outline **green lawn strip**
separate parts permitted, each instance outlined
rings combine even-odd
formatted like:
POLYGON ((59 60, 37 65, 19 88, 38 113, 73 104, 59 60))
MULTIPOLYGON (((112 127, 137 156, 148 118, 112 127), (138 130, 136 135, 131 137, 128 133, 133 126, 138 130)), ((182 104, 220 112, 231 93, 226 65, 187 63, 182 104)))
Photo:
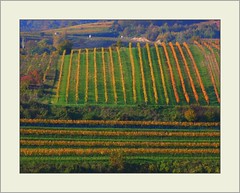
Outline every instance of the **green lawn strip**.
POLYGON ((120 52, 122 64, 123 71, 125 84, 126 94, 126 99, 127 104, 134 104, 133 97, 133 92, 132 75, 131 62, 130 64, 129 50, 128 48, 122 47, 121 49, 120 47, 120 52))
POLYGON ((158 101, 159 101, 158 103, 162 105, 165 105, 166 104, 166 100, 164 95, 164 91, 162 81, 159 67, 158 60, 155 47, 150 47, 152 62, 154 74, 155 80, 158 96, 158 101))
POLYGON ((149 103, 151 104, 155 104, 155 100, 154 96, 152 80, 151 75, 149 63, 146 47, 142 47, 141 49, 142 53, 143 65, 144 72, 146 85, 146 90, 148 97, 148 105, 149 103))
POLYGON ((85 97, 86 81, 86 54, 85 50, 83 50, 81 51, 80 60, 80 64, 79 81, 79 85, 78 89, 79 99, 78 103, 80 104, 84 104, 85 102, 85 97))
POLYGON ((72 103, 75 104, 76 102, 76 75, 77 65, 78 53, 74 53, 72 59, 71 73, 70 75, 69 90, 68 95, 69 93, 68 99, 68 103, 72 103))
POLYGON ((60 140, 67 141, 86 141, 93 142, 91 141, 104 142, 175 142, 192 143, 199 142, 197 143, 207 142, 216 143, 220 143, 220 138, 216 139, 209 138, 203 139, 193 138, 195 139, 180 139, 182 138, 176 139, 168 139, 159 141, 158 139, 144 138, 146 139, 128 139, 124 138, 114 139, 110 138, 104 139, 91 139, 93 138, 85 139, 80 138, 74 139, 73 139, 66 137, 54 137, 44 136, 42 137, 33 135, 33 136, 20 135, 20 140, 38 140, 45 141, 43 140, 54 141, 62 141, 60 140))
POLYGON ((175 105, 177 104, 173 89, 172 83, 171 81, 170 72, 168 66, 166 57, 162 46, 159 46, 159 50, 162 64, 163 70, 165 81, 167 92, 168 92, 169 102, 170 105, 175 105))
MULTIPOLYGON (((128 157, 133 156, 138 158, 144 156, 146 160, 147 157, 154 158, 154 157, 163 158, 163 157, 166 159, 168 157, 173 159, 178 157, 188 159, 192 159, 195 157, 200 158, 198 157, 206 158, 204 159, 213 157, 216 159, 218 159, 220 155, 219 154, 205 153, 193 153, 195 154, 181 153, 177 154, 171 153, 143 153, 139 152, 141 153, 133 153, 135 154, 130 153, 126 153, 125 152, 124 157, 128 157)), ((91 154, 78 156, 76 156, 81 158, 86 157, 92 157, 97 155, 101 156, 101 154, 99 153, 93 153, 91 154)), ((65 154, 58 157, 64 157, 75 156, 77 155, 71 154, 65 154)), ((41 155, 39 156, 35 156, 37 155, 28 156, 20 155, 20 157, 32 157, 32 156, 36 157, 46 157, 41 155)), ((53 156, 45 156, 48 157, 56 157, 56 155, 51 155, 53 156)), ((107 155, 105 154, 107 157, 108 155, 107 153, 107 155)), ((122 151, 120 150, 119 150, 120 152, 122 151)))
POLYGON ((109 50, 107 49, 105 49, 105 53, 104 56, 105 60, 106 74, 107 89, 108 95, 108 100, 107 104, 114 104, 114 93, 113 89, 112 74, 110 60, 109 54, 109 50))
POLYGON ((193 143, 191 142, 198 143, 207 143, 205 142, 214 143, 220 143, 220 139, 211 139, 213 138, 205 139, 197 139, 191 140, 183 139, 177 139, 161 140, 161 141, 153 139, 119 139, 110 139, 112 138, 104 139, 98 139, 98 140, 90 138, 88 139, 75 139, 64 137, 55 138, 53 137, 40 137, 32 136, 34 137, 28 136, 22 136, 21 135, 20 140, 32 140, 51 141, 86 141, 93 142, 91 141, 104 142, 174 142, 189 143, 193 143))
POLYGON ((90 104, 94 104, 96 103, 95 98, 95 89, 94 72, 94 52, 91 50, 89 50, 88 55, 88 99, 87 103, 90 104))
POLYGON ((199 103, 202 105, 207 105, 207 104, 204 97, 203 93, 201 89, 200 84, 198 80, 198 78, 194 68, 194 66, 190 57, 185 47, 183 46, 182 45, 182 49, 186 59, 191 75, 192 78, 197 92, 199 97, 199 103))
POLYGON ((69 65, 70 55, 65 55, 64 66, 63 64, 62 79, 60 85, 59 95, 59 99, 58 104, 60 104, 65 105, 66 103, 66 93, 67 81, 68 75, 69 65))
POLYGON ((64 148, 79 149, 86 149, 84 150, 92 149, 96 149, 94 150, 101 149, 112 149, 110 150, 120 149, 120 150, 125 148, 132 149, 140 148, 147 149, 151 148, 152 149, 168 149, 181 150, 185 149, 192 150, 214 149, 218 149, 220 148, 210 146, 206 146, 196 145, 193 147, 188 147, 180 146, 178 147, 173 145, 165 146, 160 146, 142 145, 129 145, 123 146, 115 144, 110 145, 112 146, 107 146, 103 144, 93 145, 95 146, 89 145, 76 145, 78 144, 72 145, 38 145, 30 144, 28 145, 20 145, 20 148, 39 149, 37 148, 46 149, 60 149, 64 148))
POLYGON ((219 128, 217 127, 160 127, 162 126, 150 128, 144 127, 143 128, 139 127, 122 127, 124 128, 118 127, 51 127, 33 126, 21 126, 21 129, 33 129, 60 130, 66 130, 71 131, 82 130, 101 131, 140 131, 151 132, 155 131, 164 132, 173 132, 171 131, 178 132, 214 132, 219 131, 219 128))
POLYGON ((21 148, 28 148, 26 147, 33 148, 62 148, 60 147, 69 148, 73 148, 77 147, 88 148, 86 147, 93 148, 105 147, 108 148, 133 148, 137 147, 142 148, 165 148, 182 149, 186 148, 188 149, 192 149, 219 148, 211 145, 212 144, 215 143, 220 143, 219 139, 214 138, 216 139, 213 140, 209 138, 202 139, 200 140, 196 138, 192 139, 183 139, 179 136, 178 139, 169 139, 157 140, 151 137, 147 138, 147 137, 139 139, 133 138, 127 141, 127 137, 119 138, 114 138, 110 137, 106 139, 106 138, 95 139, 93 138, 86 139, 83 137, 78 139, 74 139, 63 137, 56 137, 56 135, 53 137, 46 137, 46 135, 43 137, 36 138, 36 136, 31 135, 33 136, 21 136, 20 139, 26 141, 31 144, 21 144, 21 148), (45 144, 38 145, 34 144, 34 141, 39 141, 43 142, 46 141, 57 142, 61 141, 70 142, 76 142, 75 144, 53 144, 49 145, 45 144), (166 146, 160 145, 156 146, 156 144, 145 144, 148 143, 153 143, 151 142, 160 143, 158 142, 171 143, 175 143, 173 144, 169 144, 166 146), (125 144, 125 146, 121 146, 121 144, 118 144, 119 142, 124 143, 135 142, 138 144, 125 144), (202 145, 203 142, 207 143, 211 144, 207 146, 202 145), (77 142, 81 142, 88 143, 86 144, 77 144, 77 142), (189 143, 193 143, 196 145, 192 146, 188 146, 189 143), (97 143, 101 142, 101 144, 90 144, 93 143, 97 143), (104 144, 108 142, 113 144, 104 144), (142 141, 142 144, 138 143, 142 141), (186 146, 182 145, 186 143, 186 146), (178 145, 175 144, 180 144, 178 145))
POLYGON ((205 59, 203 55, 199 49, 198 49, 197 45, 192 45, 188 46, 190 47, 192 54, 195 60, 196 64, 198 67, 200 75, 202 79, 202 81, 208 96, 209 97, 210 105, 217 105, 219 104, 216 97, 209 72, 208 73, 208 69, 206 65, 208 65, 208 62, 203 60, 205 60, 205 59))
POLYGON ((147 156, 143 156, 139 155, 135 156, 126 156, 126 161, 130 163, 134 163, 139 164, 146 162, 151 163, 162 162, 171 161, 169 162, 174 162, 183 160, 185 161, 189 161, 190 164, 193 161, 197 161, 201 162, 206 161, 214 161, 216 164, 220 162, 220 157, 215 155, 196 155, 192 156, 180 155, 175 156, 168 154, 170 155, 154 156, 150 156, 152 155, 147 156))
POLYGON ((192 88, 190 83, 190 79, 189 78, 185 67, 184 62, 182 58, 181 54, 179 50, 176 46, 174 46, 175 50, 179 63, 179 64, 182 74, 184 81, 184 82, 186 89, 187 92, 190 100, 190 104, 196 104, 196 100, 194 96, 192 88))
MULTIPOLYGON (((22 156, 20 157, 20 161, 22 164, 27 163, 33 161, 39 162, 43 162, 45 161, 49 162, 54 161, 52 162, 57 162, 59 161, 61 163, 65 161, 67 162, 69 161, 78 162, 76 161, 100 162, 104 161, 107 162, 109 161, 109 156, 98 156, 94 155, 92 156, 22 156)), ((152 161, 171 160, 213 160, 220 161, 220 157, 218 155, 206 156, 208 157, 202 156, 195 156, 191 157, 187 156, 156 156, 143 156, 145 155, 139 156, 126 156, 124 157, 126 161, 152 161)))
POLYGON ((115 80, 117 96, 117 104, 125 104, 124 101, 123 89, 122 84, 121 78, 120 67, 118 59, 118 55, 116 50, 112 48, 113 63, 114 69, 115 80))
POLYGON ((185 105, 189 104, 186 101, 183 91, 181 82, 177 67, 176 62, 173 55, 171 48, 167 45, 166 47, 167 47, 169 57, 173 73, 174 78, 176 85, 177 90, 179 97, 179 103, 181 106, 181 104, 185 105))
POLYGON ((176 136, 132 136, 128 135, 124 136, 100 136, 96 135, 90 136, 91 135, 86 136, 76 135, 61 135, 47 134, 49 135, 44 134, 40 135, 42 134, 37 135, 33 134, 35 135, 21 135, 21 137, 28 137, 33 139, 44 138, 54 138, 58 139, 63 138, 71 140, 87 140, 91 139, 100 140, 117 140, 115 139, 122 140, 126 139, 145 140, 185 140, 210 140, 208 141, 215 140, 213 141, 219 140, 219 137, 188 137, 180 136, 182 137, 176 136))
MULTIPOLYGON (((142 78, 140 64, 139 60, 138 49, 136 47, 132 47, 132 51, 134 60, 135 68, 135 73, 136 89, 136 93, 137 103, 140 104, 145 104, 144 99, 143 89, 142 78)), ((129 58, 129 67, 131 67, 130 60, 129 58)), ((144 74, 145 76, 145 71, 144 74)))
POLYGON ((103 68, 102 59, 102 55, 101 50, 97 50, 96 55, 96 61, 97 65, 96 63, 97 69, 97 79, 98 95, 98 103, 101 104, 105 104, 105 98, 104 81, 103 68))

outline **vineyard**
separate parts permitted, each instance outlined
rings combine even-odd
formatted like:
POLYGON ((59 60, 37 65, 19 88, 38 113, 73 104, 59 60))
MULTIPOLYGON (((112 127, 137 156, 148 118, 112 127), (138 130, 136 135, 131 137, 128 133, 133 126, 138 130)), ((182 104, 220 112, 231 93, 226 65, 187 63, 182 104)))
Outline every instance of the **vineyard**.
MULTIPOLYGON (((153 127, 149 127, 148 123, 142 124, 126 123, 125 127, 121 127, 113 124, 112 126, 97 126, 90 121, 87 127, 81 122, 74 126, 70 122, 63 126, 59 125, 57 119, 55 122, 47 123, 42 120, 35 122, 31 120, 20 120, 23 125, 20 129, 20 136, 21 172, 33 170, 31 163, 46 163, 58 164, 63 163, 68 164, 78 163, 78 171, 83 173, 85 169, 96 172, 105 172, 111 168, 113 164, 116 170, 122 171, 126 171, 119 163, 115 165, 111 161, 109 166, 109 159, 111 160, 113 155, 120 156, 123 162, 123 167, 127 164, 137 164, 143 160, 151 165, 145 165, 146 171, 151 172, 151 167, 164 162, 165 164, 173 161, 183 163, 204 163, 206 164, 198 168, 189 168, 186 172, 216 172, 220 172, 220 135, 219 126, 213 124, 209 125, 202 124, 196 125, 191 128, 182 125, 173 124, 165 125, 161 123, 155 123, 153 127), (45 126, 37 126, 36 123, 45 123, 45 126), (87 161, 88 165, 83 165, 87 161), (28 162, 28 166, 23 164, 28 162)), ((152 168, 152 172, 163 172, 168 169, 163 166, 157 168, 152 168)), ((185 168, 179 168, 174 172, 184 172, 185 168)), ((128 172, 140 172, 133 168, 128 172)))
POLYGON ((149 173, 220 173, 220 41, 203 39, 190 43, 137 43, 131 42, 126 46, 115 46, 107 47, 64 50, 60 56, 57 51, 53 51, 49 54, 21 55, 20 60, 21 92, 20 117, 20 173, 53 173, 57 172, 66 173, 149 173))
POLYGON ((126 48, 120 48, 98 49, 90 50, 86 49, 73 51, 70 56, 62 57, 63 72, 60 71, 59 86, 56 91, 56 98, 55 102, 59 104, 83 104, 87 103, 92 104, 140 104, 144 103, 149 104, 170 105, 174 105, 178 104, 182 105, 199 103, 203 105, 209 104, 214 105, 220 104, 219 65, 212 49, 208 44, 204 44, 211 52, 210 56, 202 47, 191 46, 192 52, 186 43, 181 46, 177 43, 175 47, 171 42, 168 46, 162 43, 162 46, 155 45, 155 47, 151 47, 147 44, 142 48, 138 43, 138 48, 132 48, 131 44, 126 48), (196 63, 194 56, 198 59, 196 63), (200 58, 203 54, 204 58, 200 58))
POLYGON ((141 45, 138 43, 134 48, 130 42, 128 47, 117 47, 86 49, 72 50, 68 56, 64 52, 62 56, 53 55, 33 56, 33 58, 21 58, 21 66, 25 67, 21 69, 21 73, 26 74, 32 70, 38 68, 45 69, 42 73, 42 80, 48 84, 47 80, 52 77, 51 88, 51 103, 55 104, 64 105, 98 104, 103 105, 133 105, 137 104, 160 105, 182 105, 195 104, 216 106, 220 104, 220 61, 219 57, 220 53, 219 42, 205 41, 199 42, 195 41, 194 44, 164 43, 160 45, 141 45))

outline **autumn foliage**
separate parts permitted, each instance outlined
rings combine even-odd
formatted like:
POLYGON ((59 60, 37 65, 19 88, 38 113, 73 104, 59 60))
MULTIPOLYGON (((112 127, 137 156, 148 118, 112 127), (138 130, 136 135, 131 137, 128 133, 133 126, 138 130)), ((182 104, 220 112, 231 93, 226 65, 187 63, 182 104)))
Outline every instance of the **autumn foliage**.
POLYGON ((121 80, 123 93, 124 101, 126 105, 126 93, 125 84, 123 70, 121 58, 119 47, 115 48, 117 49, 118 57, 119 66, 120 70, 121 80))
POLYGON ((169 103, 169 99, 167 91, 166 86, 164 75, 162 64, 160 56, 159 51, 158 45, 155 43, 154 45, 155 47, 158 60, 158 62, 160 73, 163 86, 165 99, 166 101, 167 106, 169 103))
POLYGON ((154 74, 154 70, 153 69, 151 55, 149 45, 147 42, 146 46, 148 57, 149 64, 150 68, 152 83, 152 85, 154 93, 155 102, 157 105, 158 101, 158 95, 156 85, 154 74))
POLYGON ((220 99, 216 84, 212 70, 209 64, 211 64, 210 56, 208 55, 202 45, 196 41, 193 42, 201 49, 201 50, 204 55, 205 59, 210 63, 208 64, 206 64, 206 65, 208 69, 209 74, 211 79, 212 84, 214 88, 214 90, 218 103, 220 103, 220 99))
POLYGON ((63 120, 43 119, 21 119, 20 122, 23 123, 27 123, 32 124, 36 123, 49 124, 71 124, 90 125, 96 125, 94 126, 101 125, 114 125, 141 126, 204 126, 218 126, 221 124, 218 122, 171 122, 151 121, 129 121, 101 120, 63 120))
POLYGON ((146 104, 148 101, 148 99, 146 89, 145 76, 144 74, 143 63, 141 49, 140 43, 137 44, 138 49, 139 59, 141 74, 143 88, 144 100, 146 104))
POLYGON ((182 50, 181 45, 177 42, 176 41, 176 45, 178 48, 184 62, 185 68, 187 72, 189 80, 190 80, 190 84, 195 98, 196 102, 199 102, 199 99, 195 86, 190 72, 187 61, 186 60, 185 56, 182 50))
POLYGON ((164 42, 162 44, 165 54, 167 61, 168 66, 170 74, 171 80, 172 85, 175 97, 177 103, 179 103, 179 96, 177 90, 175 81, 173 72, 169 57, 166 45, 164 42))
POLYGON ((95 85, 94 83, 95 93, 95 101, 98 102, 98 93, 97 78, 97 67, 96 52, 96 48, 94 48, 94 81, 95 85))
POLYGON ((88 100, 88 88, 89 90, 88 86, 89 80, 88 81, 89 77, 88 79, 89 75, 89 61, 88 56, 89 58, 88 49, 86 49, 86 81, 85 96, 85 102, 89 101, 88 100))
POLYGON ((130 59, 132 70, 132 81, 133 95, 133 99, 135 103, 137 99, 136 96, 136 86, 135 71, 135 66, 132 50, 132 44, 130 41, 129 46, 129 51, 130 59))
POLYGON ((155 142, 147 141, 73 141, 65 140, 67 141, 61 140, 20 140, 20 145, 33 146, 77 146, 86 147, 84 146, 93 147, 141 147, 139 146, 144 147, 142 146, 149 147, 216 147, 216 148, 220 146, 219 142, 172 142, 153 141, 155 142))
POLYGON ((103 72, 103 76, 104 86, 104 90, 105 102, 108 102, 108 96, 107 89, 106 74, 106 67, 104 54, 105 52, 104 53, 104 48, 102 48, 102 58, 103 72))
POLYGON ((204 84, 203 84, 201 76, 198 69, 197 65, 191 52, 186 42, 183 43, 183 44, 185 48, 186 48, 189 55, 192 61, 192 63, 194 67, 195 71, 197 75, 198 80, 202 91, 205 99, 208 105, 209 103, 209 98, 204 86, 204 84))
POLYGON ((113 149, 109 148, 85 149, 67 148, 63 148, 59 149, 60 148, 50 149, 40 148, 36 149, 28 148, 21 148, 20 150, 20 154, 25 156, 38 155, 59 155, 57 156, 64 155, 90 155, 94 154, 103 155, 108 155, 112 153, 114 151, 122 151, 123 153, 130 154, 157 154, 155 153, 162 154, 207 154, 205 153, 212 154, 219 154, 221 150, 217 149, 209 149, 211 148, 203 149, 177 149, 147 148, 129 148, 113 149))
POLYGON ((68 72, 67 82, 66 91, 66 102, 68 102, 69 90, 71 73, 72 61, 73 54, 73 50, 71 50, 70 58, 68 72))
POLYGON ((59 78, 57 87, 56 96, 58 102, 59 99, 60 86, 61 82, 63 69, 64 61, 64 59, 66 51, 64 49, 62 56, 61 64, 60 69, 59 78))
POLYGON ((111 71, 111 75, 112 79, 113 89, 114 99, 115 103, 117 103, 117 99, 116 84, 115 79, 114 68, 113 57, 112 53, 112 49, 113 48, 109 47, 109 53, 110 59, 111 71))
POLYGON ((75 98, 77 104, 79 98, 78 91, 79 85, 79 81, 80 67, 80 61, 81 49, 79 49, 78 53, 78 57, 77 62, 78 60, 77 65, 76 80, 76 85, 75 98))
POLYGON ((188 104, 190 101, 185 85, 181 70, 178 60, 173 44, 170 42, 169 45, 172 51, 176 64, 177 68, 181 83, 184 95, 187 102, 188 104))

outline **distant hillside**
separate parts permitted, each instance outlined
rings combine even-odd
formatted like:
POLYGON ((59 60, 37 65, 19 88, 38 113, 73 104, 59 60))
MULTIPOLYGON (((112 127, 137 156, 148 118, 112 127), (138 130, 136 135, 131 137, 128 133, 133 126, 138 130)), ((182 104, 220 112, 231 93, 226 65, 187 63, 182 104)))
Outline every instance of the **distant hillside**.
POLYGON ((32 32, 45 30, 52 29, 60 28, 65 27, 77 25, 87 23, 91 23, 99 21, 97 20, 20 20, 20 31, 23 32, 32 32))
POLYGON ((24 36, 25 43, 32 40, 37 42, 43 39, 47 39, 50 44, 53 44, 53 39, 60 35, 64 35, 64 37, 72 42, 74 48, 83 48, 106 47, 114 45, 118 42, 123 46, 127 46, 129 42, 149 42, 150 44, 155 42, 159 43, 164 42, 193 42, 193 40, 206 39, 204 38, 213 39, 220 39, 220 20, 21 20, 20 24, 21 26, 21 31, 20 42, 24 36))
POLYGON ((115 21, 113 27, 113 31, 118 31, 121 35, 129 37, 144 37, 151 41, 155 41, 159 40, 168 42, 169 41, 178 41, 180 42, 187 41, 193 37, 206 38, 220 38, 220 20, 118 20, 120 21, 115 21))
POLYGON ((80 35, 92 33, 95 34, 107 33, 111 32, 111 28, 114 22, 112 21, 108 21, 104 20, 106 21, 91 22, 75 25, 71 26, 63 27, 55 29, 51 29, 43 30, 41 31, 44 32, 46 34, 61 33, 80 35))

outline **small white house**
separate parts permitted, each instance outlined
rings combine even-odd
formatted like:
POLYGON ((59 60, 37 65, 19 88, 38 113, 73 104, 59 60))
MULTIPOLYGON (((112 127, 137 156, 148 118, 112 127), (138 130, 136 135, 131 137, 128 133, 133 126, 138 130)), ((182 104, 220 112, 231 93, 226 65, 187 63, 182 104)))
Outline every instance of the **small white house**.
POLYGON ((93 36, 89 35, 88 37, 91 38, 93 36))

